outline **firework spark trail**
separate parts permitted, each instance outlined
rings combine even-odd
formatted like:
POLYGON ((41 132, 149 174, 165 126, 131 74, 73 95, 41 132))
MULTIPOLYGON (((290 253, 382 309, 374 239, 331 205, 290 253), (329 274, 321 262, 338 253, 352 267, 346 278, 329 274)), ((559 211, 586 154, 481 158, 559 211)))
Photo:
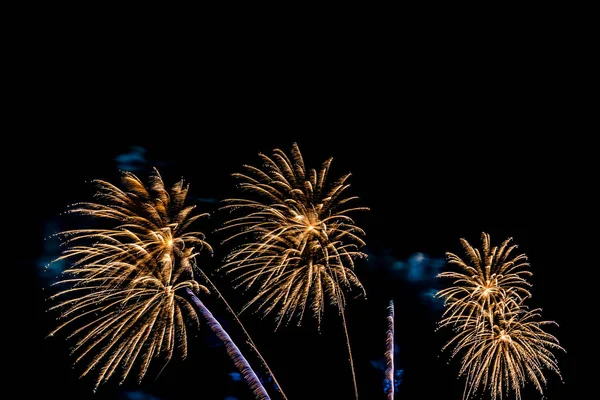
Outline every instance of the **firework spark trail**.
POLYGON ((349 359, 353 381, 354 392, 356 400, 358 400, 358 392, 355 372, 352 353, 346 322, 345 317, 344 309, 342 308, 340 311, 342 318, 347 347, 349 355, 349 359))
POLYGON ((530 380, 541 394, 547 381, 544 372, 545 367, 561 376, 553 350, 564 350, 555 337, 542 329, 544 325, 558 324, 550 321, 539 321, 540 309, 529 310, 524 301, 531 296, 526 287, 532 286, 521 276, 531 275, 530 271, 522 270, 529 265, 525 254, 510 258, 510 254, 516 246, 508 247, 510 238, 500 246, 491 248, 489 235, 483 233, 482 238, 482 252, 472 247, 463 238, 462 242, 470 261, 466 262, 457 256, 448 252, 449 263, 457 265, 466 273, 444 272, 438 276, 453 278, 455 286, 438 292, 438 296, 445 297, 446 312, 439 327, 451 327, 456 335, 443 347, 452 349, 452 358, 462 353, 462 364, 459 374, 466 376, 464 399, 475 396, 479 390, 490 391, 492 399, 502 398, 503 394, 512 391, 517 399, 521 399, 521 390, 530 380))
POLYGON ((210 328, 224 344, 227 352, 246 381, 248 382, 253 393, 257 398, 266 400, 270 399, 262 384, 239 349, 209 310, 203 304, 193 291, 187 290, 188 294, 202 315, 206 320, 210 328))
POLYGON ((287 397, 272 371, 271 370, 260 352, 242 323, 236 314, 227 301, 205 273, 201 269, 197 268, 198 271, 209 285, 213 291, 224 303, 228 311, 232 316, 238 323, 247 338, 247 342, 256 354, 260 360, 261 364, 266 370, 268 374, 273 380, 278 392, 280 393, 284 400, 287 400, 287 397))
MULTIPOLYGON (((168 191, 156 169, 147 188, 134 174, 124 172, 122 178, 123 190, 107 182, 96 180, 98 203, 79 203, 69 212, 93 217, 113 227, 109 229, 84 229, 67 231, 57 234, 67 248, 57 260, 71 260, 72 264, 57 285, 69 286, 50 298, 63 300, 49 309, 62 309, 61 319, 67 319, 49 335, 75 324, 79 325, 67 338, 79 338, 71 353, 77 353, 76 363, 90 360, 82 376, 94 369, 99 370, 94 391, 114 374, 120 373, 122 384, 137 361, 139 365, 138 383, 147 372, 152 359, 160 357, 165 367, 177 348, 184 359, 187 354, 187 335, 186 322, 199 326, 197 314, 184 292, 193 295, 192 300, 198 303, 197 294, 201 291, 209 293, 208 289, 194 281, 195 248, 212 250, 201 233, 188 231, 189 226, 199 218, 208 214, 193 215, 194 206, 184 206, 188 189, 180 180, 168 191)), ((204 307, 200 310, 221 340, 229 340, 204 307)), ((246 370, 245 376, 254 392, 262 395, 265 389, 257 388, 255 377, 246 370)), ((238 366, 240 354, 229 352, 238 366)), ((228 352, 232 347, 227 344, 228 352)))
POLYGON ((387 392, 388 400, 393 400, 394 394, 394 302, 395 301, 391 300, 388 309, 388 315, 387 317, 388 327, 386 339, 386 351, 385 355, 386 361, 386 365, 385 374, 386 378, 389 382, 389 388, 387 392))
MULTIPOLYGON (((242 311, 251 307, 265 316, 276 310, 276 330, 284 320, 288 324, 295 318, 300 326, 306 309, 310 309, 320 325, 326 302, 337 306, 344 320, 344 328, 347 335, 343 310, 345 303, 343 289, 358 288, 364 296, 364 289, 354 272, 354 259, 367 256, 359 250, 365 244, 362 238, 364 231, 356 226, 349 213, 367 208, 348 205, 358 197, 347 196, 349 174, 328 185, 327 180, 331 159, 327 160, 318 172, 313 169, 307 170, 298 147, 294 144, 289 158, 283 151, 276 149, 272 157, 260 155, 264 165, 262 169, 245 165, 246 173, 233 174, 239 181, 239 188, 250 195, 248 199, 227 199, 222 209, 232 212, 241 212, 241 216, 233 217, 225 223, 224 229, 234 231, 224 242, 243 241, 229 253, 222 268, 235 275, 235 287, 247 291, 252 288, 256 292, 247 302, 242 311)), ((353 364, 351 360, 353 383, 356 388, 353 364)), ((347 340, 351 359, 352 354, 347 340)))

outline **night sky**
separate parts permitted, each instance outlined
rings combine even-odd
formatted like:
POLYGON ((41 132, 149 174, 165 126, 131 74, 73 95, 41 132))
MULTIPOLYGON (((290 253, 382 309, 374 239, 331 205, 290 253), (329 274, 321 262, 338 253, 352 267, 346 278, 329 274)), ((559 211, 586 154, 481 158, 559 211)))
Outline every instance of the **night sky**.
MULTIPOLYGON (((71 203, 92 200, 94 178, 117 183, 122 169, 133 171, 145 182, 152 167, 157 167, 168 186, 183 177, 190 185, 188 202, 212 217, 196 224, 216 250, 213 257, 201 253, 197 261, 237 311, 247 298, 229 287, 230 280, 214 272, 229 248, 220 245, 223 235, 214 231, 224 220, 218 201, 239 195, 232 173, 241 171, 242 164, 259 165, 258 155, 279 148, 287 152, 297 142, 307 165, 318 169, 326 158, 333 157, 330 178, 352 172, 350 191, 371 211, 355 214, 357 225, 365 230, 368 258, 357 263, 356 274, 366 289, 367 299, 348 297, 346 315, 361 400, 385 400, 382 365, 385 348, 386 306, 395 300, 396 366, 400 376, 396 400, 461 400, 465 381, 457 377, 461 362, 440 351, 451 336, 449 330, 434 331, 443 310, 431 295, 445 284, 434 275, 445 269, 445 252, 461 254, 460 237, 479 245, 482 231, 490 234, 494 245, 511 236, 529 258, 533 296, 527 304, 543 308, 542 319, 558 321, 559 327, 547 327, 568 353, 556 352, 564 383, 549 371, 545 399, 586 400, 597 388, 596 374, 597 326, 598 210, 597 81, 595 23, 585 23, 585 12, 569 13, 567 7, 538 6, 533 14, 513 9, 495 25, 491 13, 462 13, 463 19, 443 12, 367 15, 351 18, 336 12, 340 24, 306 22, 292 24, 289 18, 235 18, 230 12, 207 17, 190 12, 193 23, 162 10, 157 19, 139 6, 134 14, 95 5, 93 11, 50 3, 47 8, 29 5, 25 12, 8 13, 4 55, 2 156, 4 184, 3 272, 3 399, 78 400, 246 400, 254 398, 220 344, 205 325, 188 339, 188 359, 173 358, 163 371, 156 360, 140 386, 131 377, 119 388, 114 377, 94 394, 92 379, 80 378, 81 366, 73 368, 65 333, 46 338, 57 323, 47 300, 59 270, 43 268, 59 253, 51 234, 86 222, 62 215, 71 203), (593 359, 584 368, 584 354, 593 359)), ((275 332, 273 320, 244 312, 240 318, 291 400, 354 400, 343 327, 334 307, 327 307, 320 332, 309 317, 302 328, 292 324, 275 332)), ((212 297, 202 299, 236 342, 244 340, 221 304, 212 297)), ((528 384, 522 400, 541 398, 528 384)), ((279 398, 269 382, 264 384, 274 400, 279 398)), ((240 345, 253 366, 257 361, 240 345)))
MULTIPOLYGON (((197 261, 211 274, 227 250, 219 244, 220 234, 213 232, 225 216, 217 210, 219 200, 238 194, 231 174, 240 170, 243 164, 259 165, 258 155, 279 147, 287 152, 297 142, 308 166, 318 167, 328 156, 333 156, 330 178, 352 171, 351 189, 371 211, 356 216, 358 225, 365 229, 369 259, 358 263, 356 271, 366 289, 367 299, 348 300, 347 319, 361 399, 383 399, 383 373, 379 368, 384 352, 387 302, 396 300, 396 369, 402 370, 397 399, 461 399, 463 383, 457 379, 459 360, 452 361, 440 348, 450 337, 447 331, 433 332, 442 308, 430 295, 444 284, 433 276, 444 268, 444 252, 461 252, 459 237, 479 244, 481 231, 489 232, 494 244, 511 236, 531 260, 533 291, 529 304, 543 309, 543 319, 558 321, 560 328, 550 328, 568 354, 557 354, 565 383, 549 372, 548 399, 571 399, 577 386, 577 319, 571 311, 576 301, 571 295, 577 282, 568 272, 571 251, 552 224, 538 223, 540 203, 551 209, 560 205, 552 198, 552 189, 543 185, 560 167, 553 157, 543 155, 534 160, 520 147, 517 137, 507 146, 497 129, 478 129, 481 135, 468 139, 456 129, 431 132, 428 121, 406 130, 398 120, 397 125, 383 130, 373 114, 350 123, 348 114, 322 122, 297 114, 292 122, 285 122, 282 116, 262 122, 258 116, 217 114, 211 118, 211 129, 204 128, 202 118, 181 118, 176 109, 158 117, 146 109, 122 119, 109 109, 101 111, 77 107, 73 112, 83 113, 63 127, 68 132, 80 131, 76 139, 56 137, 34 151, 39 168, 22 178, 37 201, 28 211, 30 220, 27 245, 18 262, 28 273, 33 326, 28 332, 28 374, 36 377, 33 390, 50 398, 75 399, 252 399, 251 393, 237 375, 224 350, 206 327, 189 339, 190 351, 187 360, 173 359, 157 379, 158 368, 151 369, 140 387, 131 378, 120 388, 111 380, 94 395, 90 379, 78 380, 78 369, 72 369, 64 334, 51 338, 44 338, 55 325, 54 314, 46 313, 48 286, 57 274, 41 268, 56 251, 56 242, 43 239, 77 221, 59 215, 73 202, 89 200, 94 190, 88 180, 99 178, 116 182, 120 169, 131 170, 145 180, 151 167, 157 167, 168 185, 183 177, 191 186, 188 199, 202 210, 213 214, 210 220, 198 224, 215 248, 214 258, 202 254, 197 261), (132 130, 142 135, 113 135, 132 130)), ((275 332, 273 322, 248 313, 240 317, 290 399, 347 399, 354 398, 341 321, 334 308, 327 308, 320 333, 309 318, 301 328, 292 324, 275 332)), ((219 303, 209 298, 205 302, 235 339, 241 337, 219 303)), ((228 279, 216 274, 213 280, 236 310, 243 304, 243 297, 228 288, 228 279)), ((539 398, 535 391, 526 390, 523 398, 539 398)), ((56 124, 62 117, 47 115, 56 124)))
MULTIPOLYGON (((234 308, 240 310, 245 298, 229 288, 229 279, 214 273, 228 249, 218 243, 224 236, 214 230, 225 220, 218 201, 238 195, 232 173, 241 171, 242 164, 259 165, 258 152, 269 154, 276 147, 288 152, 296 141, 308 166, 318 168, 327 157, 333 157, 330 178, 352 172, 350 191, 371 211, 355 215, 357 224, 365 230, 368 258, 357 263, 356 272, 367 292, 367 298, 348 299, 346 314, 361 400, 384 399, 382 361, 385 348, 386 306, 392 298, 396 305, 396 370, 402 370, 396 399, 462 399, 463 381, 456 378, 461 364, 440 351, 451 332, 434 332, 442 310, 431 295, 445 284, 434 275, 445 269, 445 252, 461 253, 460 237, 478 245, 482 231, 496 244, 511 236, 531 261, 533 296, 528 305, 543 308, 543 319, 557 321, 561 327, 548 327, 568 353, 556 353, 565 383, 548 371, 547 400, 579 398, 581 359, 587 322, 581 315, 582 268, 596 268, 597 258, 582 242, 587 238, 578 225, 590 226, 589 192, 596 181, 583 176, 594 164, 584 152, 592 147, 577 134, 585 132, 581 117, 590 111, 589 104, 576 104, 571 85, 553 61, 556 43, 532 53, 527 49, 511 58, 497 59, 495 51, 460 69, 444 52, 427 47, 437 60, 412 55, 408 71, 395 62, 392 50, 368 53, 373 69, 368 73, 356 66, 353 56, 336 63, 316 62, 331 56, 327 51, 312 61, 289 51, 274 63, 259 68, 257 51, 240 37, 235 46, 200 51, 211 63, 195 60, 198 50, 162 43, 164 54, 153 47, 141 49, 134 39, 106 49, 101 36, 73 41, 73 45, 41 35, 27 51, 36 56, 22 68, 27 78, 15 100, 24 111, 4 148, 9 174, 16 178, 4 195, 14 206, 6 208, 15 238, 15 266, 26 279, 15 286, 22 294, 15 303, 18 324, 3 329, 22 341, 14 367, 24 398, 151 400, 188 399, 242 400, 254 398, 218 341, 205 326, 190 340, 187 360, 173 359, 157 378, 161 366, 156 361, 139 387, 132 378, 119 388, 112 379, 93 395, 91 379, 78 379, 81 367, 73 369, 65 334, 45 338, 56 325, 55 314, 46 312, 51 285, 59 272, 43 268, 57 253, 57 242, 48 238, 59 230, 74 227, 78 220, 61 216, 69 204, 90 200, 94 191, 89 181, 97 178, 117 183, 120 169, 131 170, 145 181, 152 167, 157 167, 168 186, 183 177, 190 184, 189 201, 212 217, 196 224, 216 250, 213 258, 202 253, 197 260, 234 308)), ((274 332, 274 322, 246 312, 240 318, 291 400, 354 398, 341 319, 334 308, 328 307, 320 331, 308 317, 301 328, 292 324, 274 332)), ((202 299, 236 341, 243 339, 219 302, 210 298, 202 299)), ((530 385, 522 398, 540 398, 530 385)), ((273 399, 279 398, 269 383, 265 384, 273 399)))

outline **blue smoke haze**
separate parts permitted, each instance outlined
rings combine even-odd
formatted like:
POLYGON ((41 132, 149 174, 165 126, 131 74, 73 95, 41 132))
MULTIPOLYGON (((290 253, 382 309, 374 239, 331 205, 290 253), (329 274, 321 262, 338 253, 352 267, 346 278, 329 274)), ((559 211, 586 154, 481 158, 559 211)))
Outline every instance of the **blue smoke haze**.
POLYGON ((231 379, 235 382, 238 382, 242 380, 241 374, 237 372, 231 372, 227 375, 229 375, 231 379))
MULTIPOLYGON (((404 370, 400 369, 399 370, 395 370, 394 377, 394 391, 396 392, 399 388, 400 384, 402 383, 404 370)), ((383 389, 384 393, 387 393, 390 388, 390 382, 388 379, 384 379, 383 382, 383 389)))
POLYGON ((371 366, 378 370, 383 371, 385 370, 385 363, 384 359, 379 359, 377 360, 371 360, 370 362, 371 366))
POLYGON ((394 262, 391 267, 395 271, 402 274, 407 281, 417 283, 424 283, 436 278, 436 276, 445 265, 445 260, 442 258, 434 258, 419 252, 413 254, 406 260, 399 260, 394 262))
POLYGON ((131 391, 125 392, 121 398, 125 400, 160 400, 160 398, 156 396, 147 393, 140 390, 135 390, 137 391, 131 391))
POLYGON ((420 300, 434 310, 443 310, 443 300, 439 298, 435 297, 438 290, 434 288, 429 288, 419 294, 420 300))
POLYGON ((131 146, 128 152, 116 156, 115 159, 118 168, 125 171, 134 172, 140 171, 146 169, 148 162, 145 156, 147 151, 144 147, 138 146, 131 146))
POLYGON ((405 370, 401 369, 395 371, 394 381, 394 385, 395 391, 397 391, 401 383, 402 383, 404 371, 405 370))
POLYGON ((443 300, 434 297, 439 281, 436 277, 445 266, 445 258, 432 257, 420 252, 410 255, 406 260, 401 260, 389 255, 379 255, 369 254, 368 265, 371 268, 385 271, 393 282, 397 281, 411 284, 418 289, 420 300, 431 309, 437 311, 443 307, 443 300))

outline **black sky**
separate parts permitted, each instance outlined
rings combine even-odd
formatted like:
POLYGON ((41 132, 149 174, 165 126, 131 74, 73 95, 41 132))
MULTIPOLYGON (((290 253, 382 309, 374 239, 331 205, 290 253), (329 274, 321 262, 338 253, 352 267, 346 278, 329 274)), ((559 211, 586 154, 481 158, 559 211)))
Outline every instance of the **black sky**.
MULTIPOLYGON (((24 103, 23 114, 4 150, 14 182, 5 196, 15 195, 16 210, 16 266, 25 273, 24 298, 16 308, 21 329, 14 333, 26 343, 16 365, 18 375, 31 378, 19 387, 25 394, 65 399, 127 399, 125 392, 141 390, 160 399, 224 399, 227 394, 244 400, 252 397, 243 382, 234 383, 228 375, 234 368, 207 329, 201 329, 186 361, 172 361, 156 380, 150 373, 140 389, 131 380, 121 390, 110 383, 93 396, 90 380, 78 380, 63 337, 44 339, 55 323, 47 308, 48 281, 37 265, 44 252, 48 221, 62 224, 60 215, 70 203, 91 199, 91 179, 117 180, 119 174, 115 158, 131 151, 131 146, 143 146, 148 165, 156 164, 167 183, 183 177, 191 184, 190 196, 204 211, 213 212, 218 204, 199 199, 222 199, 236 194, 232 175, 244 164, 258 164, 258 154, 278 147, 286 151, 297 141, 307 164, 316 167, 332 155, 332 177, 352 171, 352 191, 372 210, 356 219, 366 232, 368 253, 404 261, 418 251, 436 259, 460 250, 459 237, 476 243, 483 230, 496 242, 512 236, 531 260, 534 288, 530 305, 543 308, 543 316, 561 324, 554 332, 568 352, 558 356, 565 384, 552 374, 546 396, 549 400, 577 398, 580 350, 586 345, 580 335, 586 325, 580 314, 582 277, 578 270, 588 265, 581 243, 587 237, 579 226, 591 226, 588 191, 595 180, 582 181, 594 162, 584 155, 590 144, 581 121, 589 106, 575 106, 569 82, 542 50, 497 60, 492 53, 463 69, 443 56, 431 61, 412 57, 407 71, 381 52, 371 55, 379 73, 361 71, 349 56, 339 63, 310 62, 289 52, 270 68, 256 68, 257 55, 240 45, 232 50, 238 58, 213 57, 210 62, 200 62, 186 52, 173 50, 169 63, 152 52, 132 54, 129 44, 97 51, 98 38, 71 46, 50 43, 40 38, 35 48, 41 64, 26 64, 27 81, 15 102, 24 103)), ((460 367, 439 351, 449 334, 434 331, 438 312, 421 299, 425 287, 390 275, 365 263, 356 270, 367 291, 367 299, 351 300, 348 305, 348 320, 361 399, 383 399, 382 376, 370 363, 382 355, 385 336, 385 306, 392 297, 396 302, 396 336, 399 347, 398 365, 405 371, 397 399, 461 399, 463 383, 455 378, 460 367)), ((339 318, 329 309, 320 334, 312 326, 284 328, 274 334, 271 322, 248 315, 241 317, 290 399, 351 399, 352 388, 339 318)), ((216 277, 215 282, 238 309, 243 299, 227 288, 227 281, 216 277)), ((225 249, 216 246, 216 257, 200 259, 209 269, 216 266, 225 249)), ((227 317, 218 304, 207 302, 228 328, 227 317)), ((217 214, 205 225, 207 233, 218 225, 221 217, 217 214)), ((217 244, 219 235, 208 233, 217 244)))
MULTIPOLYGON (((352 171, 352 189, 371 210, 357 219, 367 232, 367 252, 404 261, 417 251, 438 259, 447 251, 460 252, 459 237, 477 242, 482 231, 489 232, 495 242, 511 236, 530 257, 533 272, 534 296, 530 304, 544 308, 544 318, 558 321, 561 327, 553 331, 569 353, 558 357, 566 383, 561 385, 557 376, 550 376, 548 399, 568 398, 577 385, 576 349, 577 320, 573 315, 575 278, 567 272, 571 258, 560 234, 551 224, 541 225, 535 218, 539 205, 552 200, 548 193, 533 189, 558 167, 553 160, 533 160, 519 154, 519 146, 511 144, 504 153, 492 152, 475 137, 467 139, 457 134, 437 136, 399 127, 386 137, 342 123, 338 129, 292 134, 262 134, 258 128, 239 124, 235 132, 222 128, 203 129, 201 124, 186 131, 177 128, 178 122, 170 119, 157 126, 141 118, 139 131, 151 130, 146 139, 104 137, 101 132, 121 122, 113 116, 91 112, 82 119, 103 118, 97 127, 63 142, 59 138, 35 155, 39 166, 21 182, 34 186, 36 203, 28 212, 34 225, 29 250, 21 258, 22 267, 29 271, 35 326, 30 334, 35 363, 29 366, 37 377, 36 389, 65 399, 114 398, 127 390, 138 390, 131 381, 120 392, 111 384, 92 397, 90 381, 77 379, 76 371, 71 369, 64 338, 43 339, 54 324, 51 315, 44 313, 47 282, 34 263, 43 251, 44 223, 50 220, 61 221, 59 214, 72 202, 89 199, 93 189, 87 181, 96 178, 115 180, 118 176, 116 157, 130 151, 132 145, 143 146, 148 165, 156 164, 167 183, 183 177, 191 184, 191 199, 221 199, 236 194, 232 175, 243 164, 258 164, 257 152, 269 153, 275 146, 287 150, 297 141, 308 165, 318 166, 327 156, 333 156, 332 176, 352 171), (167 129, 170 120, 176 127, 167 129)), ((448 335, 444 332, 434 333, 437 311, 421 300, 422 286, 398 279, 391 279, 389 273, 364 263, 357 271, 367 290, 367 300, 355 299, 348 304, 348 319, 361 397, 369 399, 383 398, 381 374, 370 365, 383 351, 386 303, 394 297, 396 304, 396 334, 399 347, 398 364, 405 371, 398 398, 462 398, 462 385, 456 378, 458 363, 446 364, 447 356, 439 352, 448 335)), ((351 398, 352 392, 340 320, 330 311, 319 335, 310 324, 302 328, 291 326, 273 334, 273 325, 249 314, 242 318, 290 398, 351 398)), ((192 346, 189 360, 172 362, 155 382, 151 374, 141 388, 161 399, 181 399, 190 395, 219 399, 230 393, 240 399, 251 398, 243 383, 233 383, 227 374, 234 371, 221 349, 204 329, 192 346)), ((241 306, 241 297, 227 289, 227 280, 215 279, 234 305, 241 306)), ((214 259, 204 258, 207 268, 214 267, 224 252, 218 245, 214 259)), ((198 206, 212 213, 218 204, 202 201, 198 206)), ((208 232, 222 217, 217 213, 206 226, 208 232)), ((228 319, 218 304, 214 303, 217 316, 228 319)), ((140 176, 147 177, 147 171, 140 170, 140 176)), ((208 238, 220 239, 216 233, 208 238)))

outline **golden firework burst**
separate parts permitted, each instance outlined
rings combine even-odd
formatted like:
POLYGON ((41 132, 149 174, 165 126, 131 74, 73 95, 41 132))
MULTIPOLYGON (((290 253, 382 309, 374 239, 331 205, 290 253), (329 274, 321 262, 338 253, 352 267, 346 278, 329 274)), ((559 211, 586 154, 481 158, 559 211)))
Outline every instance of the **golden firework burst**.
POLYGON ((497 302, 501 302, 508 298, 523 299, 532 296, 528 290, 531 285, 524 277, 530 276, 531 272, 527 269, 528 265, 526 254, 512 255, 518 245, 510 245, 512 238, 507 239, 499 246, 491 246, 490 237, 487 233, 482 233, 482 250, 480 251, 461 238, 461 242, 467 256, 467 261, 452 253, 447 253, 448 263, 459 267, 461 271, 448 271, 440 273, 437 277, 454 279, 454 285, 438 292, 436 296, 444 299, 446 309, 442 325, 453 324, 459 321, 465 321, 465 316, 477 318, 481 316, 480 308, 486 309, 497 302))
POLYGON ((249 300, 244 309, 253 305, 265 315, 277 309, 277 327, 287 316, 287 323, 296 317, 300 325, 306 308, 310 308, 314 316, 320 321, 323 313, 326 300, 343 309, 345 300, 342 288, 350 289, 357 288, 364 294, 364 290, 354 271, 354 259, 367 256, 359 250, 365 244, 362 238, 364 233, 348 214, 367 207, 348 206, 358 197, 347 196, 349 173, 329 185, 326 181, 332 159, 327 160, 318 172, 314 169, 306 170, 303 159, 297 145, 293 144, 290 158, 282 151, 276 148, 272 157, 261 154, 264 165, 262 169, 245 165, 246 172, 233 174, 239 181, 239 188, 250 195, 248 199, 228 199, 222 209, 243 211, 242 215, 226 221, 225 229, 236 230, 226 241, 244 238, 247 242, 238 246, 229 254, 223 267, 229 273, 237 274, 235 279, 236 287, 256 288, 256 294, 249 300))
POLYGON ((474 396, 478 391, 489 391, 493 400, 511 392, 520 400, 521 390, 530 380, 541 394, 548 379, 544 376, 545 368, 560 374, 557 361, 551 350, 564 350, 555 336, 544 331, 543 326, 557 323, 550 321, 539 321, 541 309, 529 310, 524 303, 531 295, 527 288, 532 285, 523 278, 532 274, 524 268, 529 266, 526 255, 510 256, 516 245, 509 246, 511 239, 506 240, 500 247, 491 247, 489 234, 483 233, 481 252, 462 238, 461 241, 469 257, 469 263, 451 253, 447 253, 449 264, 460 266, 462 272, 443 272, 437 276, 454 279, 454 286, 437 292, 437 296, 445 299, 446 310, 439 327, 451 327, 455 335, 443 348, 453 348, 452 357, 462 354, 462 365, 458 375, 466 376, 464 399, 474 396))
POLYGON ((94 217, 108 224, 110 228, 70 230, 58 234, 66 248, 59 260, 69 260, 72 266, 65 271, 63 279, 55 284, 69 286, 51 297, 60 301, 50 309, 62 309, 60 319, 65 320, 51 335, 68 326, 78 325, 68 337, 77 340, 72 352, 77 356, 75 363, 88 362, 82 377, 94 369, 98 370, 95 389, 114 374, 120 375, 122 383, 139 360, 138 381, 144 377, 153 358, 161 358, 166 365, 177 348, 185 358, 187 351, 186 320, 198 325, 197 315, 184 294, 188 289, 195 293, 209 290, 194 280, 192 264, 198 250, 205 249, 211 250, 202 233, 189 231, 189 226, 196 220, 207 214, 193 215, 194 206, 184 206, 188 188, 180 180, 168 191, 156 170, 151 176, 148 188, 133 174, 125 172, 122 177, 123 190, 102 180, 95 181, 97 202, 75 204, 70 213, 94 217))
POLYGON ((241 311, 253 306, 264 316, 278 309, 275 319, 278 327, 285 319, 287 324, 296 316, 298 325, 302 323, 305 310, 310 308, 319 325, 327 302, 337 306, 342 318, 356 398, 358 394, 348 333, 344 313, 345 301, 344 290, 358 289, 363 296, 365 290, 354 272, 354 260, 366 256, 360 249, 365 243, 362 238, 364 233, 349 215, 353 212, 368 209, 364 207, 350 206, 357 196, 347 196, 349 173, 332 183, 328 183, 327 177, 332 159, 325 161, 319 171, 306 168, 298 146, 294 144, 291 151, 291 158, 279 149, 275 149, 272 157, 260 154, 264 164, 263 169, 245 165, 246 172, 233 174, 239 181, 239 188, 248 194, 247 199, 228 199, 222 209, 241 212, 241 216, 235 217, 226 222, 224 228, 234 232, 226 241, 245 240, 230 252, 223 267, 227 272, 236 274, 235 285, 246 290, 253 288, 256 292, 241 311))
POLYGON ((552 324, 557 325, 554 321, 538 321, 541 316, 540 309, 528 310, 525 305, 510 300, 494 304, 492 315, 485 315, 479 320, 467 316, 456 331, 456 335, 443 349, 453 346, 452 357, 462 353, 462 365, 459 374, 466 376, 464 399, 473 396, 479 391, 490 391, 492 399, 501 398, 512 391, 517 399, 521 399, 521 390, 530 380, 539 392, 543 394, 543 389, 547 382, 544 372, 548 369, 560 375, 557 360, 552 351, 554 349, 563 350, 556 337, 544 331, 543 326, 552 324))

